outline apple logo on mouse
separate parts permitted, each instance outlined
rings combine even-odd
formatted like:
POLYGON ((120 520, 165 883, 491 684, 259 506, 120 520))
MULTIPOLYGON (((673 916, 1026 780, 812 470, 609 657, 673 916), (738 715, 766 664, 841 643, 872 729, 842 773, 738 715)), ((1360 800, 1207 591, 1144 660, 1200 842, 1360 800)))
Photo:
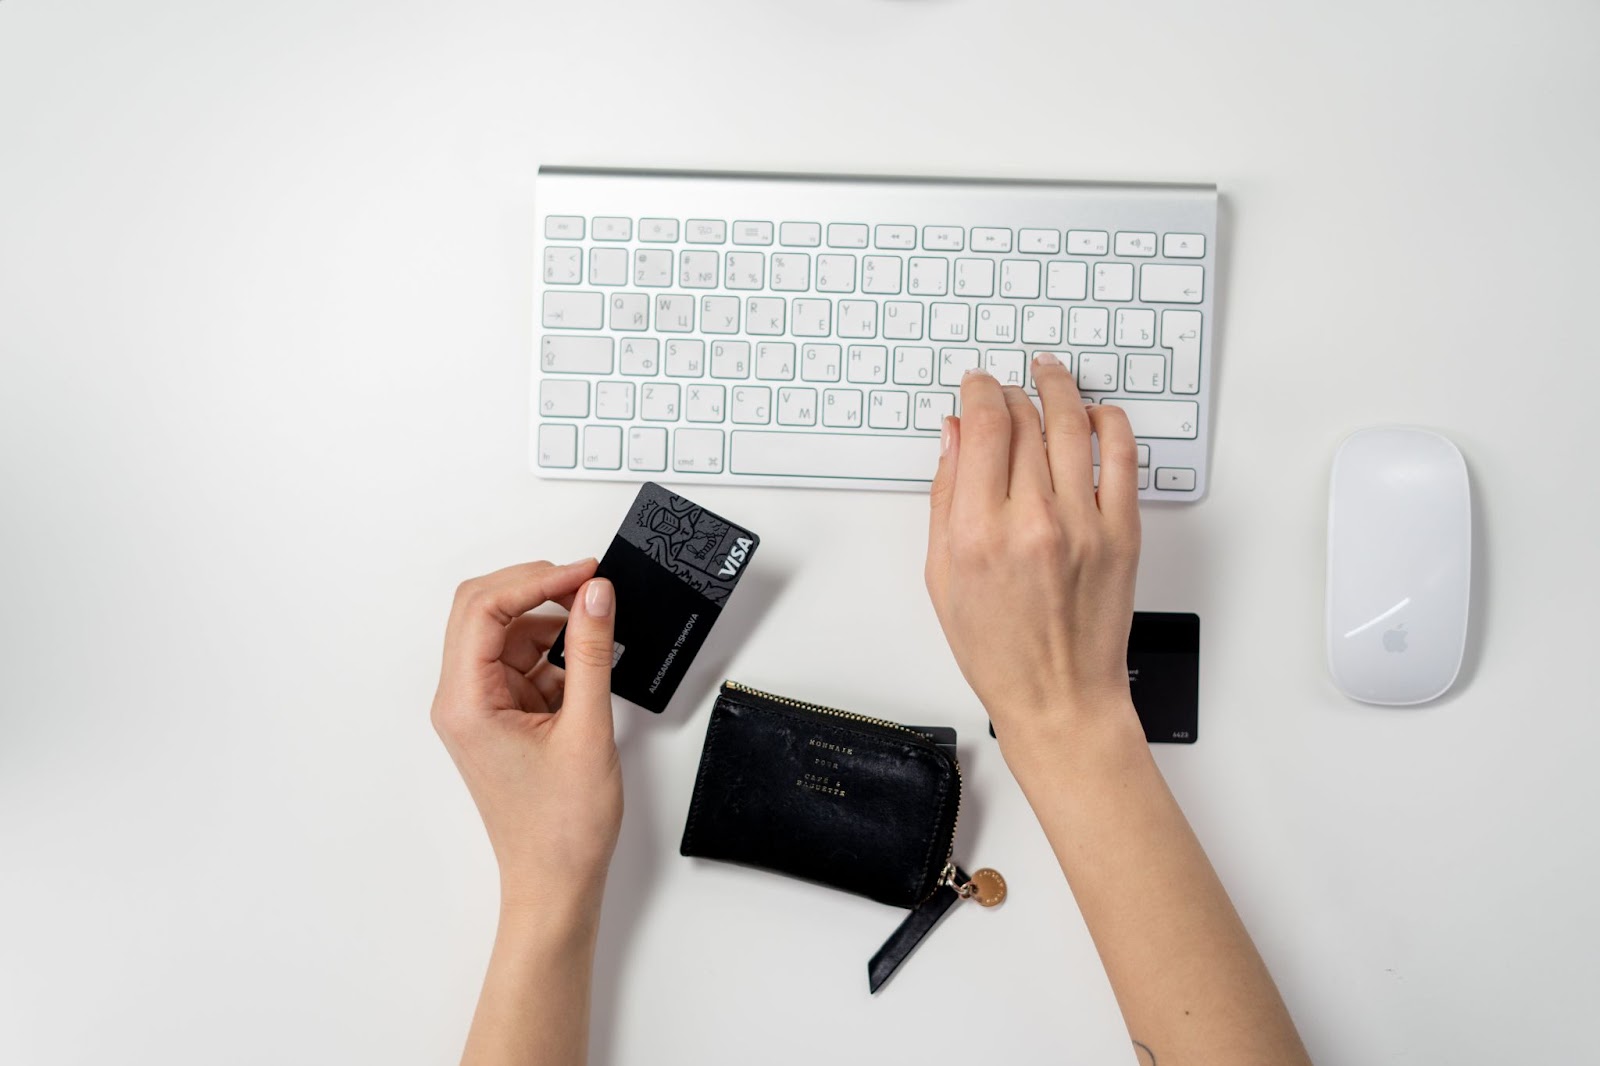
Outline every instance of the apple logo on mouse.
POLYGON ((1407 639, 1408 635, 1404 627, 1404 622, 1384 632, 1382 643, 1386 652, 1395 653, 1404 653, 1407 649, 1407 639))

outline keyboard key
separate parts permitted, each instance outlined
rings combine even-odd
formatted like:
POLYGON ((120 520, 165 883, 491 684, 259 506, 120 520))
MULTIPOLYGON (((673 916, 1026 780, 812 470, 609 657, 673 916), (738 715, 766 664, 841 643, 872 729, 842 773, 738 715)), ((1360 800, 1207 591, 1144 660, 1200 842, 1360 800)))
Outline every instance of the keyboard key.
POLYGON ((1156 255, 1156 234, 1149 232, 1117 232, 1115 239, 1115 254, 1124 257, 1149 257, 1156 255))
POLYGON ((1063 309, 1057 306, 1045 305, 1028 305, 1023 308, 1021 343, 1053 345, 1061 343, 1063 323, 1063 309))
POLYGON ((676 243, 679 238, 679 223, 677 219, 657 218, 644 218, 640 220, 639 240, 644 242, 663 243, 676 243))
POLYGON ((807 299, 797 298, 792 301, 791 310, 791 333, 796 336, 817 337, 829 336, 831 330, 831 301, 827 299, 807 299))
POLYGON ((706 333, 731 334, 739 332, 740 298, 732 296, 703 296, 701 300, 701 330, 706 333))
POLYGON ((997 304, 979 304, 977 308, 975 338, 978 342, 1010 342, 1016 340, 1016 307, 1011 305, 997 304))
POLYGON ((773 224, 769 221, 752 221, 738 220, 733 223, 733 244, 738 245, 771 245, 773 241, 773 224))
MULTIPOLYGON (((1049 353, 1055 356, 1068 373, 1074 373, 1074 358, 1072 352, 1057 350, 1049 353)), ((1027 369, 1027 382, 1025 389, 1031 393, 1037 393, 1037 388, 1034 378, 1034 364, 1031 360, 1027 369)), ((1036 357, 1044 352, 1034 352, 1036 357)))
POLYGON ((1137 444, 1138 466, 1146 468, 1150 466, 1150 446, 1147 444, 1137 444))
POLYGON ((877 225, 874 230, 874 240, 876 248, 888 250, 904 250, 915 249, 917 245, 917 227, 904 225, 877 225))
POLYGON ((674 383, 647 383, 641 386, 640 414, 643 419, 649 421, 677 421, 679 417, 680 386, 674 383))
POLYGON ((1196 483, 1196 471, 1191 468, 1179 468, 1161 467, 1155 469, 1155 485, 1158 490, 1175 491, 1193 491, 1196 483))
POLYGON ((1109 313, 1106 309, 1087 307, 1073 307, 1068 310, 1068 344, 1074 346, 1098 346, 1108 344, 1109 313))
POLYGON ((1115 342, 1119 347, 1142 348, 1154 347, 1156 319, 1154 310, 1124 308, 1116 310, 1115 323, 1115 342))
POLYGON ((1053 229, 1021 229, 1018 234, 1018 251, 1024 253, 1057 254, 1060 250, 1061 232, 1053 229))
POLYGON ((972 348, 944 348, 940 350, 939 373, 939 383, 944 386, 959 387, 966 371, 979 366, 980 356, 979 350, 972 348))
POLYGON ((774 253, 771 257, 771 288, 778 291, 805 291, 809 288, 810 256, 806 253, 774 253))
POLYGON ((796 222, 781 223, 779 240, 782 245, 792 247, 815 247, 821 244, 821 227, 819 223, 796 222))
POLYGON ((635 284, 642 287, 666 287, 672 283, 673 271, 673 254, 671 250, 639 248, 635 253, 635 284))
POLYGON ((724 286, 729 289, 752 290, 764 288, 765 279, 765 254, 760 252, 728 252, 725 257, 725 271, 724 286))
POLYGON ((583 466, 589 469, 616 470, 621 468, 623 434, 620 426, 589 425, 583 428, 583 466))
POLYGON ((680 254, 680 282, 684 288, 717 288, 719 273, 719 253, 715 251, 702 251, 686 250, 680 254))
POLYGON ((944 296, 948 290, 949 260, 942 257, 910 257, 907 278, 908 292, 923 296, 944 296))
POLYGON ((1103 391, 1114 391, 1118 388, 1119 374, 1119 356, 1115 353, 1086 352, 1078 354, 1078 388, 1083 392, 1103 391))
POLYGON ((1101 263, 1094 266, 1093 290, 1096 300, 1121 302, 1131 300, 1133 292, 1133 268, 1132 264, 1114 263, 1101 263))
POLYGON ((539 414, 543 417, 587 417, 589 413, 589 399, 588 382, 581 379, 559 378, 545 378, 540 383, 539 414))
POLYGON ((970 307, 967 303, 939 302, 932 305, 931 309, 928 336, 930 340, 941 341, 964 341, 968 339, 970 307))
POLYGON ((1003 385, 1011 385, 1021 387, 1024 383, 1025 354, 1021 350, 1007 349, 988 349, 985 353, 985 369, 1003 385))
POLYGON ((628 454, 628 469, 636 471, 664 471, 666 466, 667 434, 665 428, 651 427, 633 427, 629 429, 628 454))
POLYGON ((928 251, 963 251, 965 235, 964 228, 957 226, 925 226, 922 231, 922 247, 928 251))
POLYGON ((1107 253, 1109 236, 1103 231, 1070 230, 1067 233, 1067 254, 1072 255, 1103 255, 1107 253))
POLYGON ((788 342, 764 342, 756 345, 756 378, 767 380, 793 380, 795 375, 795 344, 788 342))
POLYGON ((1204 267, 1197 265, 1144 264, 1140 269, 1140 301, 1148 303, 1198 303, 1202 301, 1204 288, 1204 267))
POLYGON ((907 385, 932 385, 934 353, 932 348, 919 346, 900 346, 895 349, 894 374, 895 383, 907 385))
POLYGON ((618 286, 627 284, 629 267, 627 250, 622 248, 599 247, 590 251, 589 284, 599 286, 618 286))
POLYGON ((1046 297, 1053 300, 1081 300, 1087 297, 1087 265, 1081 262, 1065 261, 1056 261, 1048 264, 1047 272, 1046 297))
POLYGON ((725 387, 721 385, 703 384, 686 385, 686 395, 684 412, 687 421, 701 423, 718 423, 724 420, 725 387))
POLYGON ((694 326, 694 297, 685 295, 670 295, 662 294, 655 297, 655 329, 660 332, 684 333, 692 331, 694 326))
POLYGON ((577 464, 577 426, 570 424, 540 424, 538 432, 538 463, 541 467, 554 468, 574 468, 577 464))
POLYGON ((804 344, 801 350, 801 380, 835 382, 840 381, 841 363, 841 350, 838 344, 804 344))
POLYGON ((899 294, 901 290, 901 258, 896 256, 864 256, 862 260, 862 271, 861 288, 864 293, 875 294, 899 294))
POLYGON ((1135 436, 1141 438, 1196 439, 1198 431, 1198 404, 1193 401, 1119 398, 1109 402, 1123 409, 1130 420, 1135 436))
POLYGON ((947 392, 920 392, 915 395, 913 422, 914 427, 919 430, 938 431, 942 430, 943 418, 954 414, 954 394, 947 392))
POLYGON ((722 244, 726 242, 726 222, 718 220, 690 219, 687 223, 686 243, 694 244, 722 244))
POLYGON ((606 297, 602 293, 579 291, 546 291, 543 296, 543 325, 552 328, 583 329, 597 329, 602 327, 606 297))
POLYGON ((750 373, 750 343, 743 341, 715 341, 711 346, 710 376, 714 378, 727 379, 747 379, 750 373))
POLYGON ((830 247, 839 248, 867 248, 869 230, 866 224, 836 223, 827 227, 827 242, 830 247))
POLYGON ((705 376, 705 342, 697 339, 689 340, 674 339, 666 341, 666 351, 664 370, 666 376, 696 378, 705 376))
POLYGON ((1161 393, 1165 388, 1165 356, 1157 354, 1129 354, 1126 358, 1124 389, 1129 392, 1150 393, 1161 393))
POLYGON ((870 395, 869 410, 869 427, 879 429, 905 429, 908 423, 909 397, 906 392, 890 390, 873 390, 870 395))
POLYGON ((729 470, 736 474, 898 481, 928 481, 933 477, 939 458, 939 437, 931 435, 877 436, 862 434, 799 433, 747 430, 730 434, 729 470))
POLYGON ((771 417, 771 389, 764 386, 735 386, 732 391, 731 421, 736 424, 769 424, 771 417))
POLYGON ((821 292, 848 293, 855 291, 855 279, 856 259, 854 255, 825 255, 817 256, 817 274, 816 289, 821 292))
POLYGON ((659 348, 659 342, 653 338, 625 338, 620 341, 619 356, 619 372, 631 376, 653 376, 657 371, 659 348))
POLYGON ((546 217, 545 228, 545 235, 547 239, 570 240, 580 240, 584 237, 585 221, 582 216, 554 215, 546 217))
POLYGON ((972 297, 992 297, 994 293, 994 261, 989 259, 964 259, 956 259, 954 275, 954 290, 957 295, 972 297))
POLYGON ((886 347, 879 345, 850 345, 846 354, 846 380, 856 383, 881 384, 887 380, 888 352, 886 347))
POLYGON ((1010 229, 974 227, 971 231, 971 240, 970 247, 972 251, 1002 253, 1010 252, 1012 247, 1012 234, 1010 229))
POLYGON ((885 339, 910 340, 920 340, 923 336, 923 318, 925 305, 919 302, 903 301, 886 301, 884 305, 882 334, 885 339))
POLYGON ((827 389, 823 395, 823 426, 835 428, 859 428, 861 424, 862 410, 862 394, 859 390, 847 389, 827 389))
POLYGON ((648 319, 650 307, 650 299, 647 295, 638 293, 616 293, 610 297, 610 328, 614 331, 643 331, 648 329, 648 319))
POLYGON ((724 435, 721 429, 678 429, 673 432, 673 471, 683 473, 720 473, 723 468, 723 458, 724 435))
POLYGON ((632 238, 632 222, 630 218, 622 217, 600 216, 593 219, 592 238, 598 241, 626 241, 632 238))
MULTIPOLYGON (((595 389, 595 413, 597 418, 615 420, 631 420, 634 416, 635 385, 631 382, 606 381, 597 383, 595 389)), ((618 443, 619 450, 621 443, 619 436, 618 443)))
POLYGON ((1031 260, 1004 260, 1001 265, 1001 296, 1008 298, 1038 299, 1040 288, 1040 262, 1031 260))
POLYGON ((546 284, 578 284, 581 280, 581 264, 582 250, 577 247, 563 246, 547 247, 544 253, 544 264, 543 277, 546 284))
POLYGON ((840 300, 838 306, 838 317, 837 332, 840 337, 849 338, 869 339, 877 336, 877 318, 878 306, 876 301, 866 300, 840 300))
POLYGON ((746 331, 752 335, 781 336, 784 332, 785 310, 786 303, 783 297, 749 297, 746 304, 746 331))
POLYGON ((782 425, 799 426, 816 425, 816 390, 802 387, 779 388, 779 396, 777 422, 782 425))
POLYGON ((1169 258, 1203 258, 1205 253, 1205 238, 1204 234, 1186 233, 1169 233, 1163 237, 1163 254, 1169 258))
POLYGON ((612 369, 614 341, 609 337, 597 337, 554 335, 545 335, 541 341, 541 368, 549 373, 610 374, 612 369))
POLYGON ((1161 345, 1172 350, 1171 391, 1180 394, 1194 394, 1199 391, 1202 313, 1198 311, 1164 310, 1161 314, 1161 345))

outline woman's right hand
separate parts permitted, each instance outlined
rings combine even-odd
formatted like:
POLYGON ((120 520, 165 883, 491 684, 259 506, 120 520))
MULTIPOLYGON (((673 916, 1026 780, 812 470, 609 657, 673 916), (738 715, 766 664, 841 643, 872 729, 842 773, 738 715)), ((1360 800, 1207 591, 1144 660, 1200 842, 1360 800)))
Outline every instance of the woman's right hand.
POLYGON ((1136 442, 1125 413, 1112 405, 1084 405, 1071 375, 1054 356, 1039 355, 1033 369, 1043 417, 1020 387, 1003 387, 985 371, 969 371, 961 386, 962 416, 945 420, 941 461, 931 491, 931 518, 926 580, 936 613, 962 672, 988 711, 1006 758, 1016 772, 1024 752, 1065 742, 1091 723, 1138 727, 1129 692, 1126 658, 1140 540, 1136 442), (1099 438, 1100 486, 1094 488, 1091 433, 1099 438))

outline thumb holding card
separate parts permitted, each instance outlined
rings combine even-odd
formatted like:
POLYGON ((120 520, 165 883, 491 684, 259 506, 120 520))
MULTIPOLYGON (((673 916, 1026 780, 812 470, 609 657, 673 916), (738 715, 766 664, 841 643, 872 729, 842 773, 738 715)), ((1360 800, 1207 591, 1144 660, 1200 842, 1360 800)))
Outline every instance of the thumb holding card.
POLYGON ((613 663, 616 599, 614 586, 604 578, 594 578, 585 583, 575 596, 565 632, 564 666, 565 676, 562 710, 570 718, 589 721, 609 735, 612 731, 611 672, 613 663))

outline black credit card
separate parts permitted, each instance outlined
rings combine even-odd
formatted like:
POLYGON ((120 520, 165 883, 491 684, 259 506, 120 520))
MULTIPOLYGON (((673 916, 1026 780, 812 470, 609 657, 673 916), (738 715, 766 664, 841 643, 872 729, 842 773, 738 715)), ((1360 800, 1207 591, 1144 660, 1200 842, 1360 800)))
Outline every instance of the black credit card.
MULTIPOLYGON (((1187 613, 1135 612, 1130 632, 1127 661, 1131 695, 1148 743, 1193 743, 1197 740, 1200 620, 1196 614, 1187 613)), ((992 722, 989 735, 995 736, 992 722)))
MULTIPOLYGON (((616 615, 611 692, 659 714, 664 710, 755 553, 759 537, 655 483, 645 482, 595 573, 610 580, 616 589, 616 615)), ((564 667, 564 627, 547 655, 552 664, 564 667)))
POLYGON ((917 726, 913 725, 905 727, 921 735, 952 758, 958 761, 957 746, 957 733, 954 728, 941 726, 917 726))

